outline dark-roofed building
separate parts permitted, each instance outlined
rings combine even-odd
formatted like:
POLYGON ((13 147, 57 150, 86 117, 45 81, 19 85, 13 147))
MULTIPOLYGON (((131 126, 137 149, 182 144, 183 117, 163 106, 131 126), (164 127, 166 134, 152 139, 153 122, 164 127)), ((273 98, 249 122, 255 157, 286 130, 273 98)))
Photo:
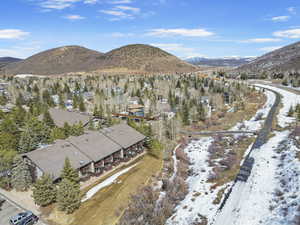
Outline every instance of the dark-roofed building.
POLYGON ((64 140, 59 140, 52 145, 24 154, 29 163, 31 167, 32 173, 34 179, 40 178, 45 173, 52 175, 55 180, 59 178, 64 165, 65 159, 68 158, 73 168, 77 169, 83 172, 80 172, 80 177, 83 177, 87 175, 87 172, 91 172, 90 165, 92 161, 84 154, 70 143, 64 140))
POLYGON ((104 169, 110 167, 112 163, 119 162, 123 157, 123 151, 122 147, 115 142, 108 138, 104 135, 99 132, 95 131, 89 131, 84 134, 78 137, 71 137, 66 140, 73 145, 90 158, 93 162, 92 167, 92 171, 97 174, 102 173, 104 169))
POLYGON ((98 175, 110 169, 123 161, 127 161, 144 150, 144 142, 146 137, 126 124, 121 124, 99 131, 86 131, 83 135, 76 137, 71 137, 65 140, 58 140, 55 144, 24 154, 25 159, 31 167, 33 178, 35 180, 44 174, 47 173, 53 176, 56 181, 59 178, 66 158, 69 158, 72 166, 79 171, 80 178, 85 179, 91 175, 98 175))
POLYGON ((109 138, 121 146, 124 150, 124 156, 125 158, 129 158, 140 152, 143 148, 144 142, 146 138, 145 136, 126 124, 119 124, 108 128, 106 128, 100 131, 102 133, 109 138))
POLYGON ((57 108, 53 108, 49 109, 49 112, 54 121, 55 125, 59 127, 63 127, 65 122, 66 122, 70 125, 74 125, 80 123, 80 122, 85 126, 89 123, 90 119, 91 119, 89 115, 84 114, 76 112, 69 111, 57 108))

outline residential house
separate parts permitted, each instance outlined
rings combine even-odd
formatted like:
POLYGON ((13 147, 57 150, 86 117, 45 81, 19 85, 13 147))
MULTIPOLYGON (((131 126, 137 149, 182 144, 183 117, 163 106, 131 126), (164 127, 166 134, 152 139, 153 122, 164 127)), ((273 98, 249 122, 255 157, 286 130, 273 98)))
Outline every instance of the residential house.
POLYGON ((32 151, 23 155, 24 159, 30 166, 33 179, 36 180, 46 173, 52 175, 54 180, 58 182, 66 158, 68 158, 73 168, 77 169, 81 179, 86 179, 92 176, 96 176, 101 174, 105 171, 107 171, 118 165, 123 161, 127 161, 144 151, 144 145, 146 137, 126 124, 120 124, 98 131, 87 131, 82 135, 78 137, 71 137, 65 140, 59 140, 52 145, 32 151))

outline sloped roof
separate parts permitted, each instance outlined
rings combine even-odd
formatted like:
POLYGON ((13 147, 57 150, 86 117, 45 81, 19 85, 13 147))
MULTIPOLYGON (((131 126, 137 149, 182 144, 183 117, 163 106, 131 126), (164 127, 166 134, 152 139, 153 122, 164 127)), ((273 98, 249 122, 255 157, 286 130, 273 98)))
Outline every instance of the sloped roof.
POLYGON ((126 124, 119 124, 108 128, 102 129, 101 132, 102 133, 121 146, 126 149, 127 148, 145 139, 146 138, 145 136, 126 124))
POLYGON ((70 125, 74 125, 79 123, 81 121, 83 125, 85 125, 89 122, 90 118, 88 115, 85 115, 77 112, 73 112, 61 109, 56 108, 52 108, 48 110, 50 111, 49 112, 54 121, 55 124, 59 127, 63 127, 65 122, 66 122, 70 125))
POLYGON ((43 148, 38 149, 28 153, 24 154, 26 156, 34 162, 43 172, 48 174, 53 175, 54 179, 59 178, 64 165, 65 159, 68 158, 71 164, 74 169, 78 169, 92 162, 88 157, 67 141, 63 140, 59 140, 53 144, 43 148))
POLYGON ((92 161, 96 162, 122 149, 122 147, 101 133, 97 131, 88 131, 83 134, 83 135, 76 137, 71 137, 66 140, 77 148, 84 154, 88 156, 92 161))

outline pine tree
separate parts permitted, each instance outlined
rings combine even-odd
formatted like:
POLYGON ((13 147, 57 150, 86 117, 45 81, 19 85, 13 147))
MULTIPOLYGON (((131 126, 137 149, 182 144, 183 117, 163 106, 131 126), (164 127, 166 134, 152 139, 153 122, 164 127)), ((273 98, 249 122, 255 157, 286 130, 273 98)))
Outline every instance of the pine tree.
POLYGON ((21 133, 21 136, 18 145, 18 151, 21 153, 26 153, 31 151, 37 148, 38 144, 34 139, 31 134, 29 130, 27 129, 21 133))
POLYGON ((81 97, 80 96, 79 103, 79 109, 81 112, 85 112, 86 110, 86 109, 83 98, 81 97))
POLYGON ((51 116, 48 110, 44 113, 43 118, 43 122, 48 126, 52 128, 56 126, 55 125, 54 121, 51 116))
POLYGON ((74 184, 78 186, 79 186, 79 176, 78 172, 74 169, 72 167, 69 159, 67 158, 66 157, 63 169, 61 174, 61 178, 64 179, 68 180, 74 184))
POLYGON ((63 128, 55 127, 51 130, 51 141, 54 141, 58 139, 64 139, 66 138, 65 131, 63 128))
POLYGON ((80 190, 79 186, 75 185, 71 181, 67 179, 63 179, 60 183, 58 188, 57 195, 57 199, 58 209, 67 213, 68 214, 70 214, 80 207, 81 199, 80 190))
POLYGON ((66 137, 69 137, 71 134, 71 126, 66 122, 65 121, 63 128, 64 132, 66 137))
POLYGON ((41 177, 41 178, 37 180, 33 187, 33 197, 36 204, 43 207, 55 202, 57 193, 57 191, 56 187, 53 183, 53 181, 50 175, 48 174, 46 174, 41 177))
POLYGON ((14 159, 13 167, 12 169, 11 182, 13 187, 18 191, 24 191, 28 190, 32 182, 32 179, 28 165, 25 162, 21 157, 22 156, 16 156, 14 159))

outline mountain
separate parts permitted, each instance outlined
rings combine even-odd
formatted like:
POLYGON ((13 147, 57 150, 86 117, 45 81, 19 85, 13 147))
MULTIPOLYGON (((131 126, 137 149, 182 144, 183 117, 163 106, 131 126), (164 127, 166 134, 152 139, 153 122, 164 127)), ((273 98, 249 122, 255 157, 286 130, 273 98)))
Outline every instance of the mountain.
POLYGON ((156 73, 161 72, 188 72, 197 70, 197 67, 183 61, 167 52, 155 47, 148 45, 136 44, 134 45, 128 45, 111 51, 103 55, 103 60, 101 68, 125 68, 129 70, 137 71, 152 72, 156 73))
POLYGON ((82 47, 78 46, 65 46, 62 47, 51 49, 34 55, 20 62, 13 63, 8 65, 3 68, 3 71, 7 74, 31 74, 42 75, 59 74, 73 72, 85 71, 92 70, 97 68, 97 61, 103 54, 99 52, 82 47))
POLYGON ((189 64, 190 63, 194 65, 201 66, 221 67, 237 67, 248 63, 254 59, 255 58, 247 57, 243 58, 238 57, 234 57, 216 58, 210 58, 198 57, 194 57, 186 60, 189 64))
POLYGON ((5 74, 30 74, 43 75, 60 74, 72 72, 106 71, 119 71, 150 72, 158 73, 177 72, 188 72, 197 70, 197 67, 185 62, 170 54, 158 48, 147 45, 137 44, 133 45, 128 45, 111 51, 105 54, 78 46, 68 46, 52 49, 39 53, 28 58, 23 61, 11 64, 6 66, 2 69, 5 74))
POLYGON ((238 68, 238 71, 248 72, 252 72, 267 71, 265 72, 279 71, 284 72, 296 70, 300 71, 300 42, 295 43, 282 48, 276 50, 259 57, 253 61, 249 63, 238 68))
POLYGON ((22 59, 10 57, 0 57, 0 68, 1 68, 9 64, 10 63, 18 62, 22 60, 22 59))

